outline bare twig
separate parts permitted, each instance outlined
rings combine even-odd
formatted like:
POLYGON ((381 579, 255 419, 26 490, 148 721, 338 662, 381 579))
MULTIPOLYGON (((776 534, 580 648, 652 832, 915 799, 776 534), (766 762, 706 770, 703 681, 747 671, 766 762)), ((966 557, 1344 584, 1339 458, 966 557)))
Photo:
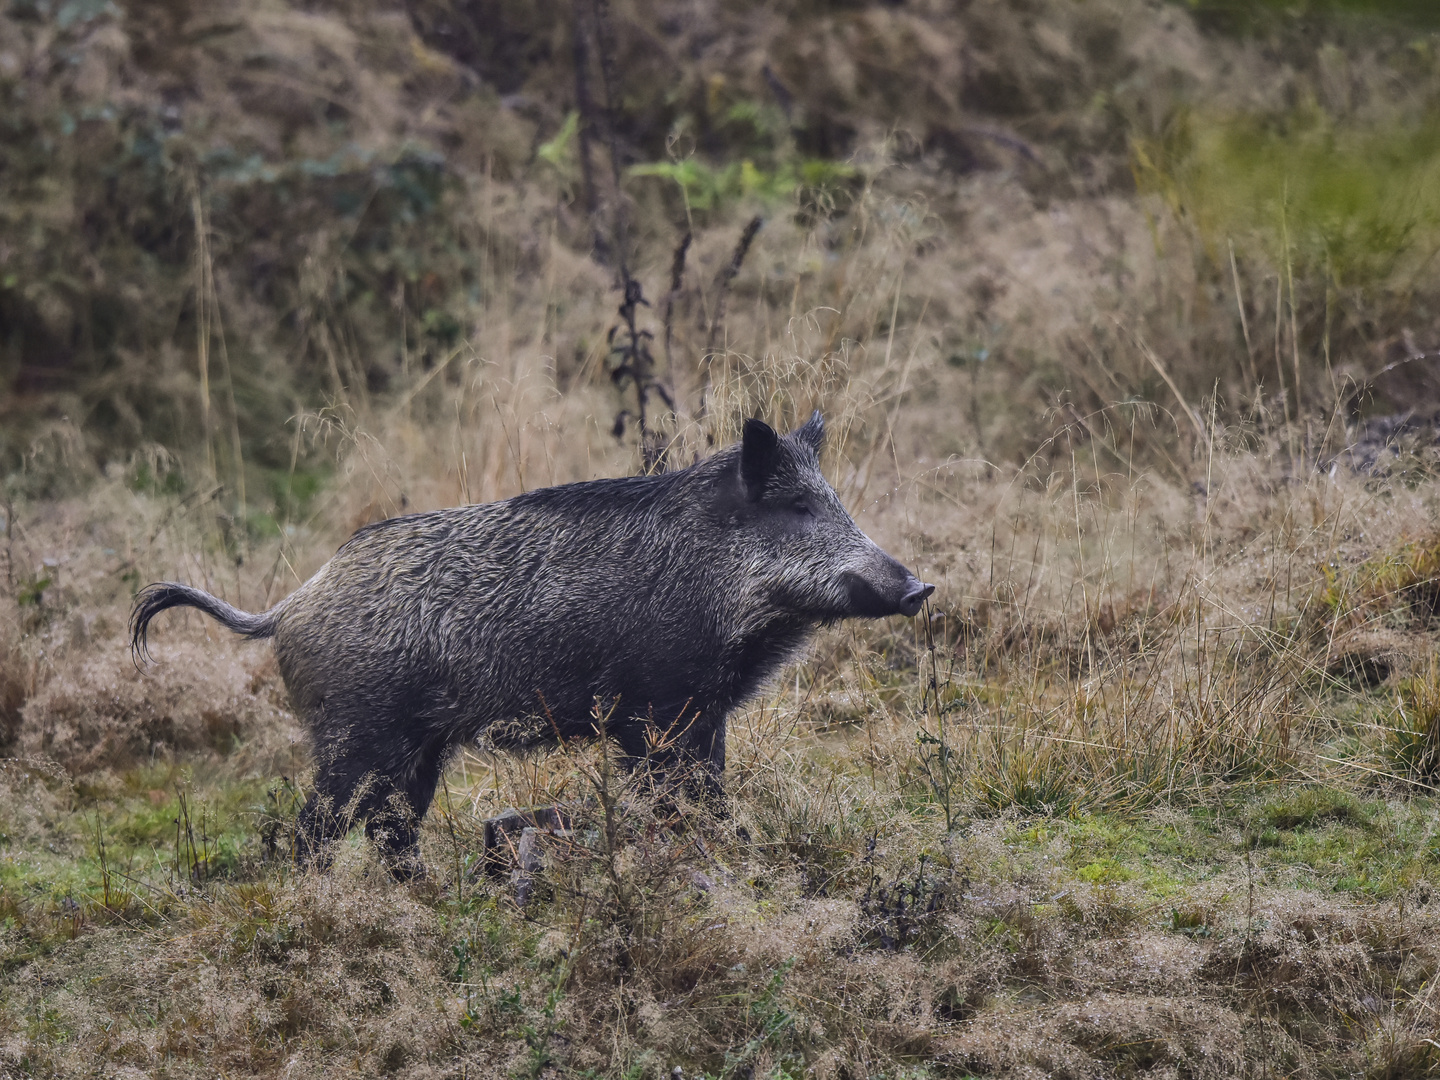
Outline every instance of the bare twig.
POLYGON ((663 319, 665 362, 666 360, 666 377, 673 395, 674 385, 673 325, 674 306, 681 292, 683 284, 686 258, 693 239, 692 231, 687 229, 676 248, 672 260, 669 292, 665 295, 665 305, 663 319))
POLYGON ((717 294, 714 311, 707 334, 707 353, 714 352, 720 332, 723 330, 728 297, 733 281, 738 275, 755 237, 765 222, 762 216, 757 215, 748 222, 741 234, 730 260, 717 276, 717 294))
MULTIPOLYGON (((598 210, 598 200, 593 168, 592 147, 595 125, 596 109, 589 83, 589 68, 590 64, 588 20, 586 16, 586 0, 574 0, 572 53, 575 72, 577 109, 579 113, 578 150, 586 212, 594 226, 598 210)), ((601 238, 596 230, 597 246, 601 238)))

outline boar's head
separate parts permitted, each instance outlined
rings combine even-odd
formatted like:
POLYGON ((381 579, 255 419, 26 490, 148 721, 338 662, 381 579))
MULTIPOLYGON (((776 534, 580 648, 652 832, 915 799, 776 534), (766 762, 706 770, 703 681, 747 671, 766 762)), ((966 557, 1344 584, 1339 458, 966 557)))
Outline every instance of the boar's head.
POLYGON ((915 616, 935 586, 922 583, 859 529, 820 470, 818 456, 824 434, 823 418, 817 411, 804 426, 784 437, 756 418, 745 422, 738 463, 736 509, 730 518, 751 570, 772 605, 822 623, 853 617, 915 616))

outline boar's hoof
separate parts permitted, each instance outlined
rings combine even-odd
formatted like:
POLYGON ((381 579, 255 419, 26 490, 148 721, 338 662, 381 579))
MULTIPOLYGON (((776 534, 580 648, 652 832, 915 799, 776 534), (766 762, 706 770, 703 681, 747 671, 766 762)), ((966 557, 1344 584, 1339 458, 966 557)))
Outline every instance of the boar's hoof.
POLYGON ((425 881, 428 875, 425 865, 418 852, 408 851, 384 856, 384 863, 392 879, 399 883, 417 883, 425 881))

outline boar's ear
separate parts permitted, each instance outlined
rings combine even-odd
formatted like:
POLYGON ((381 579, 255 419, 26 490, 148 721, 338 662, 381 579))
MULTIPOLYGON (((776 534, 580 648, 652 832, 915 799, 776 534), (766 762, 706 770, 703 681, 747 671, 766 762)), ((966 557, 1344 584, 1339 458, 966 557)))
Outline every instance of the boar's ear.
POLYGON ((824 421, 821 413, 817 409, 805 424, 794 433, 797 438, 811 448, 817 455, 820 451, 823 443, 824 433, 824 421))
POLYGON ((778 437, 772 428, 759 419, 752 418, 745 421, 741 449, 740 472, 746 496, 750 501, 756 501, 762 496, 766 483, 774 471, 779 451, 778 437))

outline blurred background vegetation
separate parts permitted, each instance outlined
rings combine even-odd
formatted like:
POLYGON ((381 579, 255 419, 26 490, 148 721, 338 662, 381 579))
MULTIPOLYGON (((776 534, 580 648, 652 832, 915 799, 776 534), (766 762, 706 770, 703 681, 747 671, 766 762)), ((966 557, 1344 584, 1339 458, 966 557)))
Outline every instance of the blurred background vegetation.
MULTIPOLYGON (((1128 399, 1175 404, 1149 349, 1193 408, 1213 398, 1217 416, 1264 423, 1440 404, 1426 363, 1407 365, 1376 382, 1370 375, 1436 343, 1440 235, 1440 44, 1435 6, 1422 0, 908 0, 902 3, 755 2, 418 0, 388 5, 194 0, 11 0, 0 14, 0 462, 12 494, 53 495, 104 469, 128 469, 138 485, 216 480, 267 514, 320 480, 296 431, 304 413, 398 401, 458 350, 481 352, 530 295, 544 298, 535 336, 560 391, 574 378, 605 384, 605 365, 584 362, 614 318, 612 288, 634 267, 656 298, 680 236, 695 229, 733 238, 752 215, 789 222, 825 261, 853 241, 862 188, 906 199, 921 226, 906 235, 934 288, 925 299, 933 355, 950 363, 958 431, 949 450, 1024 457, 1061 399, 1097 408, 1128 399), (991 310, 1024 269, 971 277, 977 214, 1014 219, 1118 202, 1143 212, 1161 260, 1159 278, 1145 281, 1125 248, 1109 252, 1115 287, 1075 326, 1040 302, 991 310), (589 261, 596 270, 592 297, 557 295, 556 252, 589 261)), ((778 295, 813 270, 756 263, 741 268, 736 290, 778 295)), ((685 337, 683 364, 715 350, 712 333, 685 337)))

